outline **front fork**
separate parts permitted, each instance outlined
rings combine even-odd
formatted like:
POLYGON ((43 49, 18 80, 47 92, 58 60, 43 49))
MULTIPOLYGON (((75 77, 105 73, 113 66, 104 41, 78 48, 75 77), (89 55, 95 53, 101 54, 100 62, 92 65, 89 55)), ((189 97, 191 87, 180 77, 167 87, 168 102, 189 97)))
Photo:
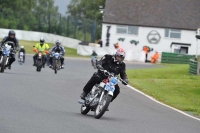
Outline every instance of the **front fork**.
POLYGON ((8 63, 9 57, 7 57, 5 65, 9 64, 8 63))
POLYGON ((104 95, 105 91, 103 91, 99 100, 99 104, 100 104, 104 95))

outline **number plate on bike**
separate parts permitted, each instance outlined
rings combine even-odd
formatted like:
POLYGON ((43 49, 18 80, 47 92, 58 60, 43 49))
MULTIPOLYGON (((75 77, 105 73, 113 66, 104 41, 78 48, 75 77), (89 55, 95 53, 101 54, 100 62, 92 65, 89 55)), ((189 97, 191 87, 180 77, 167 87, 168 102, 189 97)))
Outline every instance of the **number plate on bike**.
POLYGON ((111 85, 108 83, 107 85, 106 83, 105 90, 114 92, 115 91, 115 87, 111 85))

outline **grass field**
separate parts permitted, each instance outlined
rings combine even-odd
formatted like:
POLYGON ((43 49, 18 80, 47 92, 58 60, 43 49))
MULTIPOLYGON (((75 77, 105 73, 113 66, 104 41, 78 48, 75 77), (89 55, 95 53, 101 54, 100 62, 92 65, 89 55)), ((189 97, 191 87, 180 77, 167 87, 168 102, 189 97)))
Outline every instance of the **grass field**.
POLYGON ((189 65, 167 65, 161 68, 146 69, 136 70, 128 70, 127 74, 128 74, 130 82, 130 84, 158 100, 178 109, 185 111, 194 115, 196 115, 200 116, 200 76, 197 76, 189 75, 188 70, 189 72, 189 65))

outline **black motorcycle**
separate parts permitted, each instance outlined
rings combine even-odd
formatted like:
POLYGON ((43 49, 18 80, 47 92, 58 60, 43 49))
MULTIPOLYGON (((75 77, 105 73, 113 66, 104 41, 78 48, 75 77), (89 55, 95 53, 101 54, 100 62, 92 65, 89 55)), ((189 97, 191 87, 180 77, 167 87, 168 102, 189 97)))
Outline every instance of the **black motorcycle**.
POLYGON ((52 54, 53 58, 52 63, 52 68, 54 71, 56 75, 57 73, 57 71, 60 70, 61 66, 61 61, 62 53, 55 52, 53 53, 52 54))
POLYGON ((36 71, 39 72, 40 72, 43 66, 44 69, 45 65, 45 55, 42 55, 44 54, 40 51, 39 50, 38 55, 36 61, 36 71))

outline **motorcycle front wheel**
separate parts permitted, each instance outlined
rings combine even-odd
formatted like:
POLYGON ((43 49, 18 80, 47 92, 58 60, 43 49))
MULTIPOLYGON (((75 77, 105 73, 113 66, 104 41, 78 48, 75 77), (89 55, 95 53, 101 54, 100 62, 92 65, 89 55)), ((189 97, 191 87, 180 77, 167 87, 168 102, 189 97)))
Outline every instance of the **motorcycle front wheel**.
POLYGON ((103 100, 102 98, 102 102, 99 103, 96 108, 94 114, 95 118, 97 119, 101 118, 106 111, 112 99, 112 96, 110 95, 104 95, 103 100))
POLYGON ((7 57, 8 56, 4 55, 1 63, 1 71, 0 69, 1 73, 3 73, 5 68, 7 57))
POLYGON ((22 59, 20 57, 20 65, 22 65, 22 59))
POLYGON ((41 71, 41 65, 42 67, 41 60, 38 60, 37 63, 36 67, 36 71, 39 72, 41 71))

